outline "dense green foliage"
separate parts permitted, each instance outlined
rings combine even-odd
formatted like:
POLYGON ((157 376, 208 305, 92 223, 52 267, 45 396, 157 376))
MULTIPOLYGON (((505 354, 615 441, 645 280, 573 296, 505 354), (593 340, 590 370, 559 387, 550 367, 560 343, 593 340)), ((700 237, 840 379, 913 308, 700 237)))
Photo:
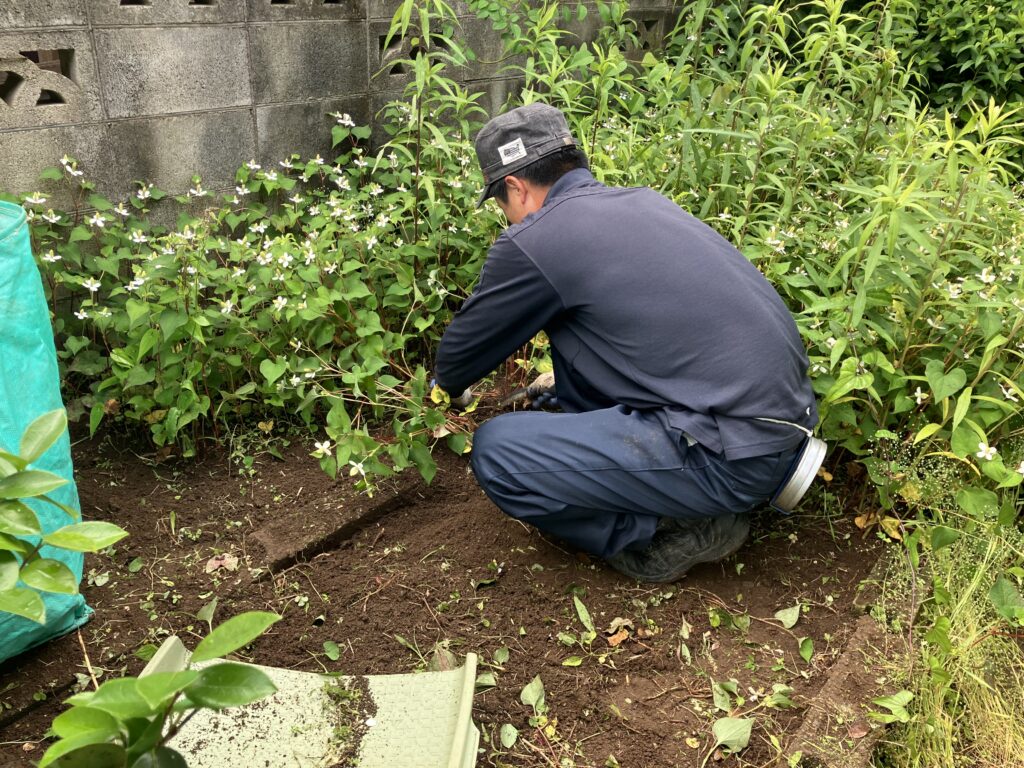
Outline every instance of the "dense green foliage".
MULTIPOLYGON (((595 41, 583 45, 561 27, 586 9, 477 0, 470 6, 502 30, 506 63, 526 81, 520 101, 545 100, 565 110, 601 181, 654 186, 721 231, 774 283, 793 311, 809 352, 814 387, 820 398, 823 437, 865 468, 878 494, 862 498, 865 514, 905 541, 910 564, 932 563, 936 589, 922 610, 922 664, 929 672, 909 682, 922 705, 892 763, 921 765, 955 748, 979 764, 1009 761, 1024 745, 1021 705, 979 668, 992 662, 989 641, 1022 622, 1019 488, 1024 476, 1024 203, 1016 181, 1024 124, 997 99, 1018 97, 1019 51, 1011 39, 1022 27, 1006 3, 984 12, 974 2, 868 3, 852 13, 833 0, 815 0, 790 13, 787 4, 692 3, 658 52, 643 52, 623 4, 598 5, 601 21, 595 41), (993 741, 968 710, 997 711, 1011 724, 993 741), (914 94, 929 78, 953 112, 940 111, 914 94), (931 29, 908 59, 905 46, 923 22, 931 29), (965 577, 963 561, 982 556, 986 571, 965 577), (977 631, 967 635, 950 618, 966 616, 977 631)), ((72 159, 46 175, 73 190, 80 203, 68 212, 49 212, 44 194, 30 196, 34 241, 53 301, 68 386, 96 424, 110 414, 147 426, 157 444, 178 443, 186 452, 227 425, 296 413, 318 436, 317 452, 328 472, 343 467, 372 484, 373 476, 414 464, 431 477, 430 445, 443 437, 458 451, 468 445, 465 424, 425 397, 431 351, 452 310, 470 290, 499 223, 492 210, 474 210, 480 180, 469 139, 485 116, 477 101, 449 76, 471 54, 456 43, 455 17, 443 0, 419 5, 409 0, 396 14, 391 33, 421 34, 405 100, 388 105, 378 121, 388 140, 370 148, 368 130, 339 115, 334 159, 288 159, 276 168, 242 167, 235 192, 215 202, 196 180, 174 229, 162 230, 147 213, 158 192, 147 185, 117 206, 93 196, 72 159)))

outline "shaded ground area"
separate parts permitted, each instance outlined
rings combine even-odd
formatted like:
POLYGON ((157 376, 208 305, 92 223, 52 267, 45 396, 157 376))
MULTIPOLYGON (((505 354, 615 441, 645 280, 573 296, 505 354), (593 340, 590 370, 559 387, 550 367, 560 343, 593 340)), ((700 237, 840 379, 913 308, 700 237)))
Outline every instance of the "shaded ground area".
MULTIPOLYGON (((642 586, 628 581, 597 562, 569 553, 498 511, 477 488, 465 459, 441 452, 439 473, 430 487, 408 476, 370 498, 351 492, 347 479, 329 480, 299 445, 286 450, 283 462, 263 455, 251 472, 225 454, 194 464, 159 463, 103 444, 82 443, 74 449, 83 509, 88 518, 115 520, 132 534, 109 553, 87 559, 83 590, 97 614, 80 632, 93 670, 100 677, 139 672, 148 651, 173 632, 192 648, 208 627, 200 617, 216 599, 215 623, 246 609, 273 609, 285 617, 250 649, 247 660, 283 667, 357 675, 396 673, 425 668, 439 646, 459 657, 472 650, 482 659, 473 716, 484 735, 480 766, 699 766, 710 752, 715 765, 766 765, 799 727, 861 615, 852 598, 879 555, 877 543, 842 516, 762 517, 750 542, 727 562, 701 567, 674 586, 642 586), (715 754, 712 724, 728 714, 755 720, 750 747, 738 756, 715 754), (342 519, 350 536, 324 540, 328 550, 273 572, 266 565, 311 531, 331 531, 342 519), (539 674, 546 696, 546 719, 531 725, 532 708, 521 702, 521 690, 539 674), (514 744, 504 748, 497 734, 506 723, 520 732, 514 744), (800 605, 799 617, 789 630, 774 614, 800 605), (587 636, 587 615, 597 635, 587 636)), ((89 672, 75 633, 0 667, 0 766, 30 765, 42 755, 44 730, 72 688, 87 685, 89 672)), ((851 701, 848 740, 852 743, 871 731, 862 708, 851 701)))

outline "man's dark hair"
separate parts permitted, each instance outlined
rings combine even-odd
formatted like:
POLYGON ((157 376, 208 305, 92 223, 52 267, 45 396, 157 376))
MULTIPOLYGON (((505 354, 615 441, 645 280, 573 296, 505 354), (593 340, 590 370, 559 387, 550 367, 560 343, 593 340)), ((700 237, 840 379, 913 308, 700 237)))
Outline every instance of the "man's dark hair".
MULTIPOLYGON (((589 168, 589 164, 585 153, 578 146, 566 146, 538 160, 511 174, 535 185, 546 188, 552 185, 567 172, 579 168, 589 168)), ((503 203, 507 203, 508 194, 504 179, 495 184, 494 197, 503 203)))

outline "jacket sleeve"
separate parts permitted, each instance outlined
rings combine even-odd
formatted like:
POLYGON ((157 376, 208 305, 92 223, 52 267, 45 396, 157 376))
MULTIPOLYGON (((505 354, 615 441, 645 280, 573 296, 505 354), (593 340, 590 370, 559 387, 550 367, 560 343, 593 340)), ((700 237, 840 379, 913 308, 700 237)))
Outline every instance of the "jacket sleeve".
POLYGON ((435 362, 435 375, 438 385, 447 392, 456 395, 492 371, 503 361, 529 340, 564 308, 560 296, 534 262, 505 234, 500 237, 490 249, 477 286, 454 317, 441 339, 435 362))

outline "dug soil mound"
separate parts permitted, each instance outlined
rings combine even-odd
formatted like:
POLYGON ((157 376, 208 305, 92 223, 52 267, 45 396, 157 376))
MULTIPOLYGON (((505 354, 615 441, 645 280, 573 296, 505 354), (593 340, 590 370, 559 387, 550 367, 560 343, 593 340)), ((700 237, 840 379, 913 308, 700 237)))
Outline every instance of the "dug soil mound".
POLYGON ((480 673, 472 716, 482 731, 480 766, 700 766, 710 753, 709 765, 767 765, 798 727, 859 619, 852 598, 878 556, 878 542, 855 527, 851 515, 828 516, 817 509, 786 518, 765 514, 758 519, 751 540, 726 562, 699 567, 676 585, 638 585, 592 559, 569 552, 498 511, 478 489, 465 458, 439 451, 439 472, 431 485, 407 476, 383 486, 373 498, 353 492, 350 478, 328 479, 302 445, 292 445, 279 461, 264 454, 248 469, 238 451, 192 463, 167 463, 119 449, 108 441, 79 444, 74 453, 85 517, 117 521, 132 534, 113 549, 87 560, 83 590, 96 615, 82 630, 15 659, 0 668, 0 766, 32 766, 45 748, 44 733, 66 695, 98 678, 137 673, 160 640, 175 633, 191 648, 213 623, 247 609, 271 609, 285 617, 243 655, 258 664, 350 675, 380 675, 457 664, 467 651, 480 654, 480 673), (714 722, 726 716, 753 721, 749 746, 737 756, 715 747, 714 722))

